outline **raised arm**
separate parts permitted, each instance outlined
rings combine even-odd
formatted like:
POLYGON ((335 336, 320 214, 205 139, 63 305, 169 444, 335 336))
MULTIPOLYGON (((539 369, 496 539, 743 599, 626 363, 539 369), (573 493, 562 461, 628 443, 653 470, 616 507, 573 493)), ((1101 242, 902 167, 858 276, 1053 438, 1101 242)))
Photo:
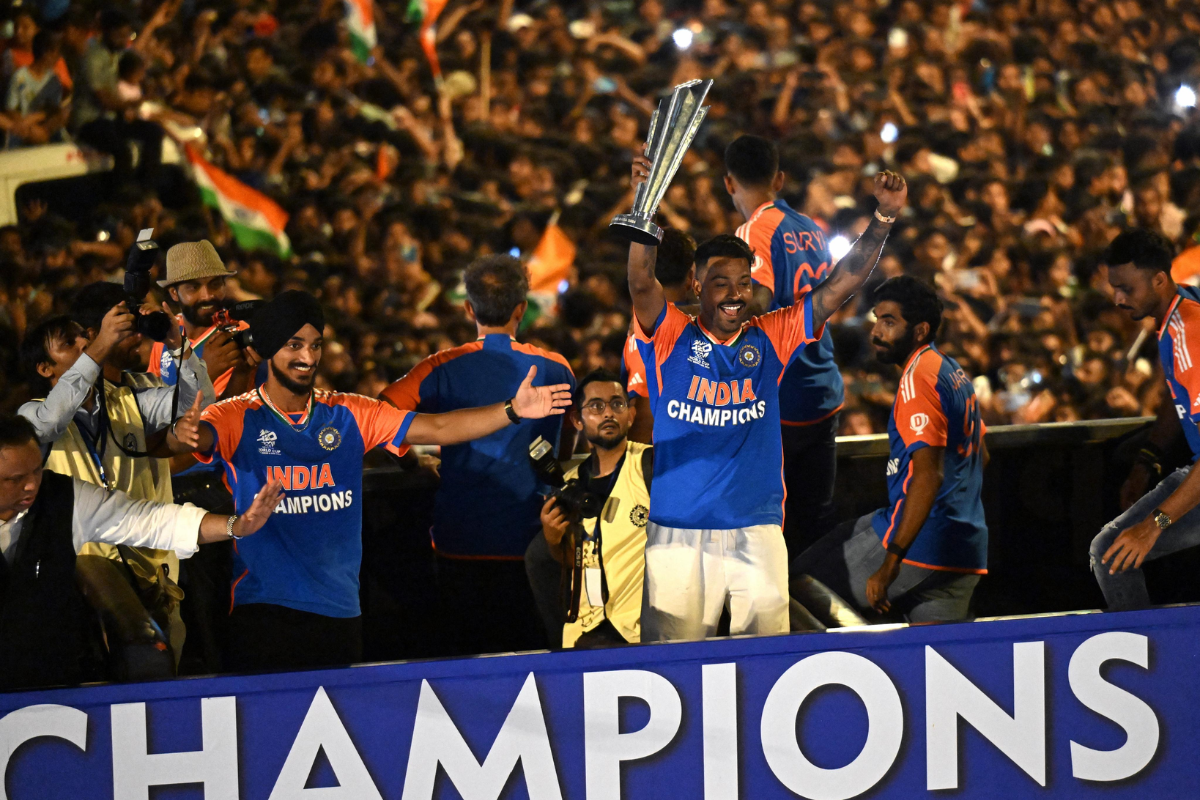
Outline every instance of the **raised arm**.
MULTIPOLYGON (((484 437, 513 424, 507 413, 504 402, 487 406, 438 414, 416 414, 404 438, 407 444, 424 444, 453 445, 484 437)), ((513 410, 520 419, 540 419, 550 415, 563 414, 571 402, 571 388, 569 384, 535 387, 531 384, 538 368, 532 366, 511 402, 513 410)))
MULTIPOLYGON (((662 287, 655 274, 657 248, 633 243, 630 246, 628 265, 628 281, 634 309, 639 324, 644 332, 648 334, 652 333, 666 304, 666 298, 662 287)), ((634 187, 648 179, 652 162, 644 156, 635 156, 632 169, 632 181, 634 187)))
POLYGON ((874 192, 878 202, 877 210, 868 227, 829 275, 814 291, 812 300, 813 314, 812 327, 817 330, 852 296, 862 287, 878 260, 893 223, 881 221, 880 217, 896 217, 904 206, 907 195, 907 187, 904 178, 896 172, 882 171, 875 176, 874 192))

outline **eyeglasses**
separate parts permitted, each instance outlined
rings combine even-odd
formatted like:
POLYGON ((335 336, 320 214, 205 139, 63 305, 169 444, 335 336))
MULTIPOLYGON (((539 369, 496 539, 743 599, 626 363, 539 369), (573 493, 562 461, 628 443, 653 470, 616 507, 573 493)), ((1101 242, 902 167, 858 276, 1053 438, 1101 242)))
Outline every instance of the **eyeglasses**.
POLYGON ((625 399, 619 398, 615 398, 607 403, 598 399, 590 401, 581 407, 584 411, 593 415, 600 415, 604 413, 606 407, 610 408, 615 413, 623 413, 628 407, 628 403, 625 399))

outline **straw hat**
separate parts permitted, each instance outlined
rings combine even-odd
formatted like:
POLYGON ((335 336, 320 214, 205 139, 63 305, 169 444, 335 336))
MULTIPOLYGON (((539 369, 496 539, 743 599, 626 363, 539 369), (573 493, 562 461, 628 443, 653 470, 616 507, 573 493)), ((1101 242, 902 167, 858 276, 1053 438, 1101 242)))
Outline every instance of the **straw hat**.
POLYGON ((225 267, 212 243, 206 240, 176 244, 169 249, 166 256, 166 279, 158 282, 159 286, 164 288, 179 283, 234 275, 237 270, 229 270, 225 267))

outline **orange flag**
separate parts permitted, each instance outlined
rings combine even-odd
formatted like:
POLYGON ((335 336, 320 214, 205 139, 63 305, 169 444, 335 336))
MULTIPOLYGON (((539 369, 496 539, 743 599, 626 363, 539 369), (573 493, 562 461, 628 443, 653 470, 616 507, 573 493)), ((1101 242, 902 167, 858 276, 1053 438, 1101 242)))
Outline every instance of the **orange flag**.
POLYGON ((441 69, 436 50, 436 33, 435 24, 438 17, 446 5, 448 0, 426 0, 424 17, 419 32, 419 40, 430 64, 432 73, 435 79, 441 79, 441 69))
POLYGON ((561 281, 568 278, 576 256, 576 246, 558 224, 558 211, 552 217, 529 260, 530 282, 530 291, 535 293, 540 292, 555 293, 561 281))

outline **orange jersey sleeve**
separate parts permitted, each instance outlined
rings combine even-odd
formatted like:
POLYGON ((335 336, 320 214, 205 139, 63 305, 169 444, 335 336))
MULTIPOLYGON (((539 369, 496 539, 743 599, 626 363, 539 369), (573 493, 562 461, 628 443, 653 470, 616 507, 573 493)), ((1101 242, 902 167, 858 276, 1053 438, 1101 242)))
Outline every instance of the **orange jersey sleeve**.
POLYGON ((754 318, 750 323, 761 328, 768 337, 785 367, 789 364, 796 351, 803 346, 819 339, 823 332, 823 326, 814 331, 812 323, 812 294, 809 290, 802 298, 792 305, 754 318))
POLYGON ((944 447, 947 443, 948 423, 937 388, 937 383, 942 357, 936 352, 928 350, 918 356, 916 360, 902 376, 893 411, 896 429, 906 447, 910 449, 919 444, 944 447))
POLYGON ((392 384, 379 396, 401 410, 416 411, 422 399, 421 392, 421 385, 432 373, 435 368, 466 353, 476 352, 482 349, 482 342, 476 341, 457 347, 441 351, 425 358, 410 370, 408 374, 392 384))
POLYGON ((217 455, 227 460, 232 457, 242 437, 245 412, 261 404, 254 394, 247 394, 210 405, 202 412, 201 422, 210 426, 214 435, 214 445, 212 450, 206 453, 198 452, 194 454, 201 463, 210 464, 217 455))
POLYGON ((637 347, 635 337, 631 334, 627 339, 624 355, 624 359, 627 376, 627 392, 643 397, 647 397, 648 393, 645 364, 637 347))
POLYGON ((768 205, 755 212, 747 222, 737 229, 736 236, 748 244, 755 253, 755 257, 751 270, 752 279, 757 283, 774 292, 775 288, 775 278, 774 267, 771 259, 772 241, 775 233, 784 216, 781 210, 768 205))
POLYGON ((677 308, 674 303, 668 302, 658 320, 656 328, 651 334, 647 334, 642 328, 635 314, 633 318, 634 336, 642 342, 653 343, 657 368, 663 364, 686 327, 692 322, 692 318, 677 308))
POLYGON ((325 402, 344 405, 354 417, 364 441, 365 450, 369 450, 379 445, 386 445, 388 450, 397 455, 403 455, 408 449, 403 440, 416 413, 410 411, 398 409, 382 401, 354 394, 337 393, 326 397, 325 402))

